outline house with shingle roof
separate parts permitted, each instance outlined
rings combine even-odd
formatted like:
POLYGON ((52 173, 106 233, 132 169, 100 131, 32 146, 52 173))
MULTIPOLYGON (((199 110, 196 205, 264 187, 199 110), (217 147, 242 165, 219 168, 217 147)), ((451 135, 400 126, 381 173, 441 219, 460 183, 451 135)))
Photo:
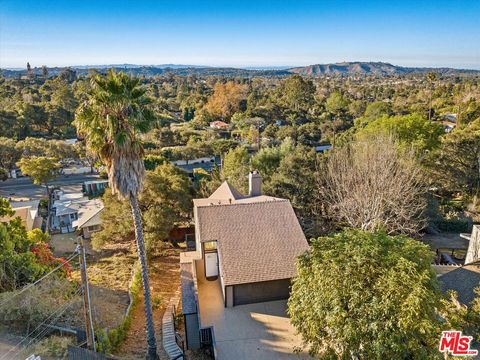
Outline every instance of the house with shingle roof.
POLYGON ((102 226, 101 214, 104 208, 103 202, 99 199, 92 199, 87 202, 80 207, 78 211, 78 218, 72 222, 72 226, 82 235, 84 239, 90 239, 93 233, 102 230, 101 224, 102 226))
POLYGON ((201 258, 204 263, 205 277, 214 279, 219 278, 224 296, 225 306, 229 307, 237 305, 288 298, 289 293, 290 279, 295 276, 296 268, 295 259, 308 249, 308 244, 289 200, 263 195, 261 191, 261 175, 257 172, 251 172, 249 176, 249 195, 243 195, 225 181, 208 199, 194 199, 194 211, 196 235, 196 247, 200 252, 201 258))
POLYGON ((245 196, 225 181, 208 198, 194 199, 195 240, 196 250, 181 253, 182 304, 186 327, 187 348, 195 348, 199 345, 198 330, 202 323, 202 317, 199 313, 199 298, 213 298, 214 294, 204 294, 209 291, 215 292, 220 286, 221 299, 220 303, 222 308, 231 308, 242 305, 288 299, 290 290, 291 279, 296 275, 296 258, 310 248, 289 200, 262 194, 262 180, 259 172, 251 172, 249 176, 249 193, 245 196), (203 287, 199 290, 200 282, 203 287))

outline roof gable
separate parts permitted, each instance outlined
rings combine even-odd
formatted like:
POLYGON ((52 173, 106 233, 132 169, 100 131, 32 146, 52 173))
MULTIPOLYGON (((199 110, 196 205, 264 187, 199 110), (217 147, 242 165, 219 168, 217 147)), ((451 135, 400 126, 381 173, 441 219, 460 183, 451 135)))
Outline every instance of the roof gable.
POLYGON ((104 208, 103 202, 99 199, 90 200, 81 207, 79 208, 78 213, 78 219, 73 222, 73 226, 80 228, 87 226, 97 225, 101 224, 101 220, 100 213, 104 208))
POLYGON ((209 197, 208 199, 219 200, 226 200, 230 199, 235 200, 239 199, 243 197, 243 195, 226 181, 224 181, 209 197))

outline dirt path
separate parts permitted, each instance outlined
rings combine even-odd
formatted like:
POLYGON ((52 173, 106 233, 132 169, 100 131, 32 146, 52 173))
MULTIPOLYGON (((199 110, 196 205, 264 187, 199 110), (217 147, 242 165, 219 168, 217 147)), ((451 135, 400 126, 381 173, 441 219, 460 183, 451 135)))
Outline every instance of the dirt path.
MULTIPOLYGON (((159 306, 153 311, 157 343, 157 347, 160 359, 167 359, 161 344, 161 322, 166 305, 171 297, 178 289, 180 284, 179 265, 179 254, 178 250, 170 250, 165 252, 165 256, 158 256, 150 260, 149 268, 150 286, 152 290, 152 298, 160 297, 162 300, 159 306)), ((132 324, 127 338, 116 355, 120 359, 144 359, 146 350, 145 312, 144 311, 143 296, 142 296, 132 315, 132 324)))

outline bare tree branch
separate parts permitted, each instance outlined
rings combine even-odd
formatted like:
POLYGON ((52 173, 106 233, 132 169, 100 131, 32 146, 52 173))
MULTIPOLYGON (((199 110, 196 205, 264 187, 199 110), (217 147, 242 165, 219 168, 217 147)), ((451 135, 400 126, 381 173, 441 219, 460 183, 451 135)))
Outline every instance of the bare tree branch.
POLYGON ((421 170, 416 162, 414 150, 400 150, 392 136, 375 136, 367 139, 358 140, 344 147, 336 149, 331 153, 329 158, 323 166, 318 183, 320 198, 326 203, 329 215, 336 220, 349 226, 368 231, 383 229, 389 234, 396 233, 415 235, 427 224, 423 215, 426 205, 425 195, 426 187, 421 175, 421 170))

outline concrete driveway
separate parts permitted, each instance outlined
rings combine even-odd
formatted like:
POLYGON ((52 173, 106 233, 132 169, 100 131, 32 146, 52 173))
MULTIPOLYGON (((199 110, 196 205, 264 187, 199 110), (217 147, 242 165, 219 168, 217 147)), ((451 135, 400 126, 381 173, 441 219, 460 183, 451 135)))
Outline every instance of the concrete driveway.
POLYGON ((467 249, 469 244, 469 240, 462 237, 457 233, 439 233, 441 234, 434 235, 428 234, 423 236, 422 241, 430 246, 433 251, 439 248, 444 248, 467 249))
POLYGON ((219 280, 209 281, 199 275, 198 282, 201 327, 213 325, 218 354, 218 359, 252 360, 250 359, 265 360, 312 359, 304 352, 299 354, 294 352, 295 347, 301 346, 301 338, 297 335, 286 314, 286 301, 277 301, 237 306, 232 308, 224 308, 223 300, 219 280))

